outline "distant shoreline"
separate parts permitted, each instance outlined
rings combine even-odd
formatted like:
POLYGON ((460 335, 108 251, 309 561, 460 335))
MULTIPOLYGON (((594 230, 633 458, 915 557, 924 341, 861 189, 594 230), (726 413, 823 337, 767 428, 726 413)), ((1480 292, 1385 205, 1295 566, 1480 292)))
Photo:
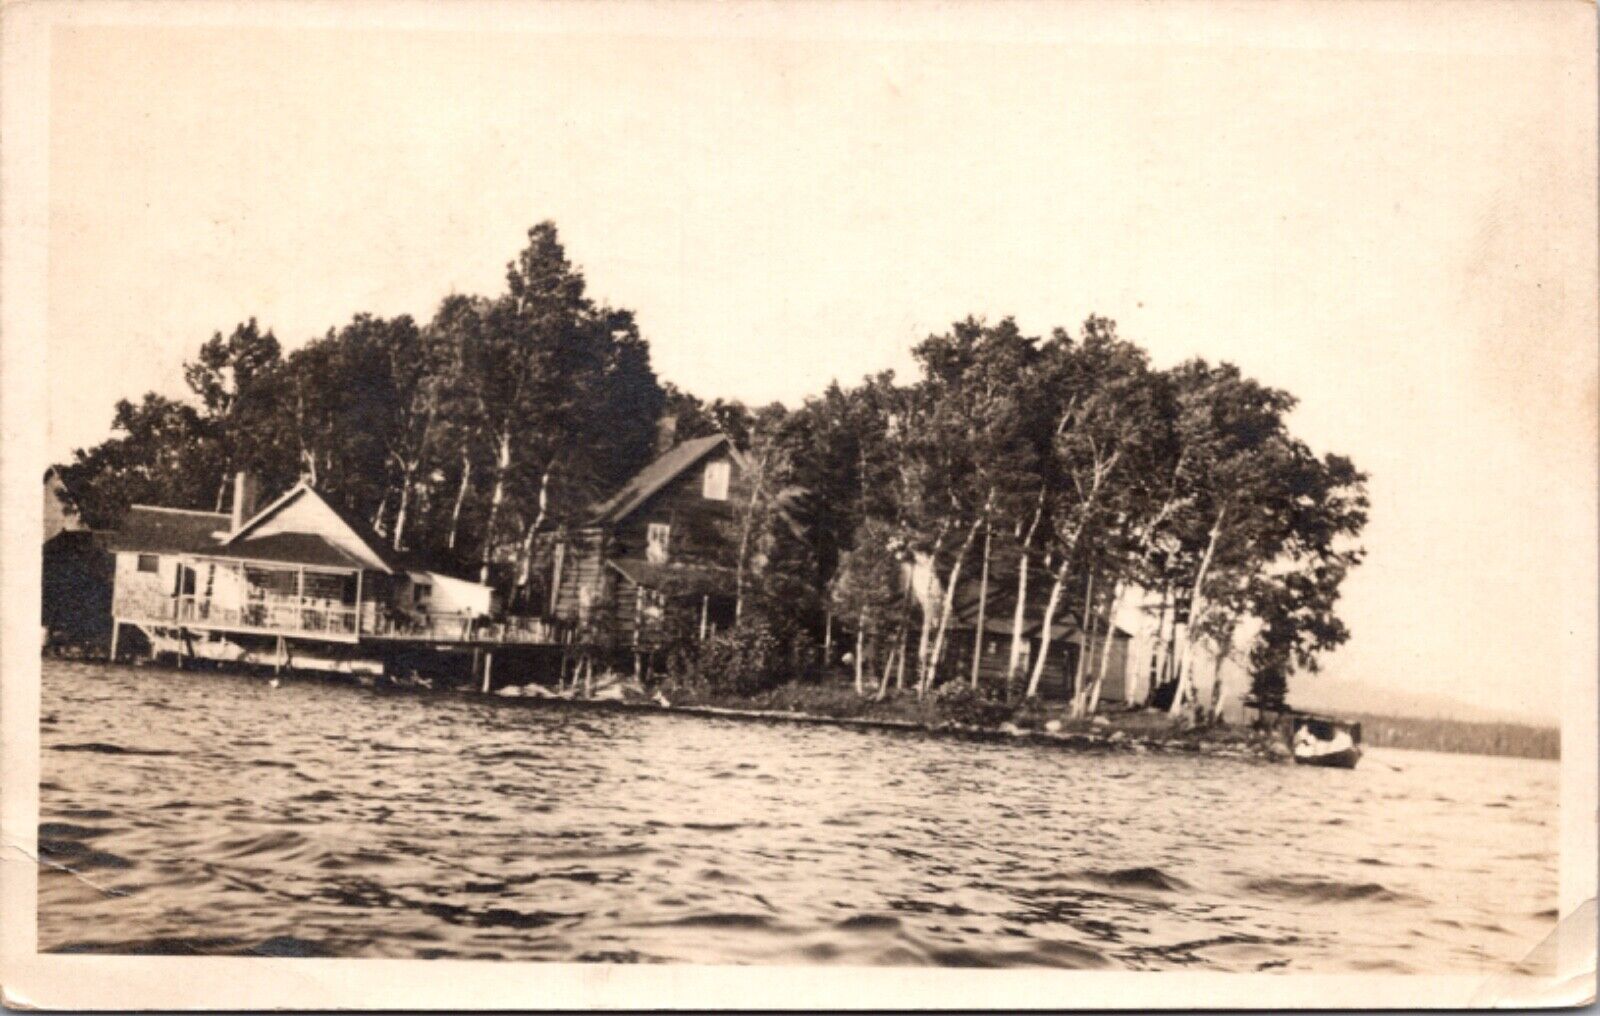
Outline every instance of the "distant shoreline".
POLYGON ((1328 714, 1363 724, 1363 744, 1370 747, 1382 747, 1462 754, 1553 760, 1560 760, 1560 729, 1510 721, 1469 721, 1399 716, 1339 710, 1328 714))

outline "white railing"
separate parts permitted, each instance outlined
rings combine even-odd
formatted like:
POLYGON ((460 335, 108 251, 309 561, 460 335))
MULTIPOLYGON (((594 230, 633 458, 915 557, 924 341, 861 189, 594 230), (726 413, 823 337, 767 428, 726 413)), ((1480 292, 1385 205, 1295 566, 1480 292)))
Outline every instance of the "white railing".
POLYGON ((351 639, 362 637, 441 642, 559 644, 568 641, 572 627, 564 622, 539 618, 511 617, 495 620, 458 614, 428 614, 393 611, 369 602, 358 608, 290 597, 269 597, 240 604, 227 604, 193 595, 174 597, 144 592, 120 591, 114 601, 114 615, 121 620, 260 632, 266 634, 296 635, 351 639))
POLYGON ((566 641, 570 626, 562 622, 542 618, 510 617, 496 620, 460 614, 381 612, 376 617, 364 617, 362 632, 376 637, 430 641, 539 644, 558 644, 566 641))
POLYGON ((274 632, 350 636, 358 634, 358 612, 354 607, 338 606, 295 598, 270 598, 248 601, 244 605, 225 604, 193 596, 177 597, 175 621, 222 627, 255 629, 274 632))

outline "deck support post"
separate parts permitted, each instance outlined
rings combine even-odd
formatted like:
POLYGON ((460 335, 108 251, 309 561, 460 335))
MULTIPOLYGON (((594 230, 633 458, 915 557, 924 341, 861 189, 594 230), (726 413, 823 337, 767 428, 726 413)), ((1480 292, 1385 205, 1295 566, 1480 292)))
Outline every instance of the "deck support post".
POLYGON ((274 674, 281 674, 282 669, 285 661, 286 651, 285 641, 283 635, 278 635, 276 642, 276 648, 274 670, 274 674))
POLYGON ((482 690, 483 694, 489 694, 491 690, 492 668, 494 656, 493 651, 486 651, 484 658, 482 690))
POLYGON ((708 614, 709 594, 702 594, 702 606, 699 629, 699 640, 703 642, 707 638, 708 614))
POLYGON ((113 629, 108 662, 115 663, 117 658, 120 630, 122 623, 119 618, 113 618, 113 629))

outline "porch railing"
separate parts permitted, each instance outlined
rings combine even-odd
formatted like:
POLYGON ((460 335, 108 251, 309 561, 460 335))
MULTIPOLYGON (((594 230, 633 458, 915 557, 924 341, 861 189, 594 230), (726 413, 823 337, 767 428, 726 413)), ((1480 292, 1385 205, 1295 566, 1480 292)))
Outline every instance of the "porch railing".
POLYGON ((220 626, 259 629, 264 631, 327 635, 352 636, 358 633, 358 613, 354 607, 311 604, 292 598, 249 601, 241 605, 228 605, 192 596, 183 596, 176 599, 176 621, 220 626))
POLYGON ((379 611, 377 616, 364 619, 362 633, 380 638, 413 639, 428 641, 543 644, 558 644, 566 641, 571 628, 564 622, 534 617, 509 617, 496 620, 457 613, 409 613, 393 611, 379 611))
POLYGON ((254 631, 269 634, 317 636, 348 639, 364 637, 443 642, 559 644, 569 640, 572 625, 561 621, 527 617, 509 617, 496 620, 457 614, 430 614, 399 612, 365 602, 360 608, 305 603, 297 598, 266 598, 241 604, 226 604, 192 595, 177 597, 126 591, 117 594, 112 609, 117 618, 128 621, 254 631))

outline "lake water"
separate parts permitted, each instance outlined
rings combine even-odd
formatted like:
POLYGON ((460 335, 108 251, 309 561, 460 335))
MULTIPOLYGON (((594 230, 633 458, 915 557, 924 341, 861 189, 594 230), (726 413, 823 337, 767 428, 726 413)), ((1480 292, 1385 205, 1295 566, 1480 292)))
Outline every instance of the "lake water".
POLYGON ((40 949, 49 951, 479 958, 558 960, 1431 972, 1497 970, 1527 954, 1555 925, 1558 766, 1547 762, 1376 750, 1353 772, 1180 756, 1095 754, 895 733, 397 695, 289 681, 274 690, 261 678, 45 661, 42 707, 40 949))

